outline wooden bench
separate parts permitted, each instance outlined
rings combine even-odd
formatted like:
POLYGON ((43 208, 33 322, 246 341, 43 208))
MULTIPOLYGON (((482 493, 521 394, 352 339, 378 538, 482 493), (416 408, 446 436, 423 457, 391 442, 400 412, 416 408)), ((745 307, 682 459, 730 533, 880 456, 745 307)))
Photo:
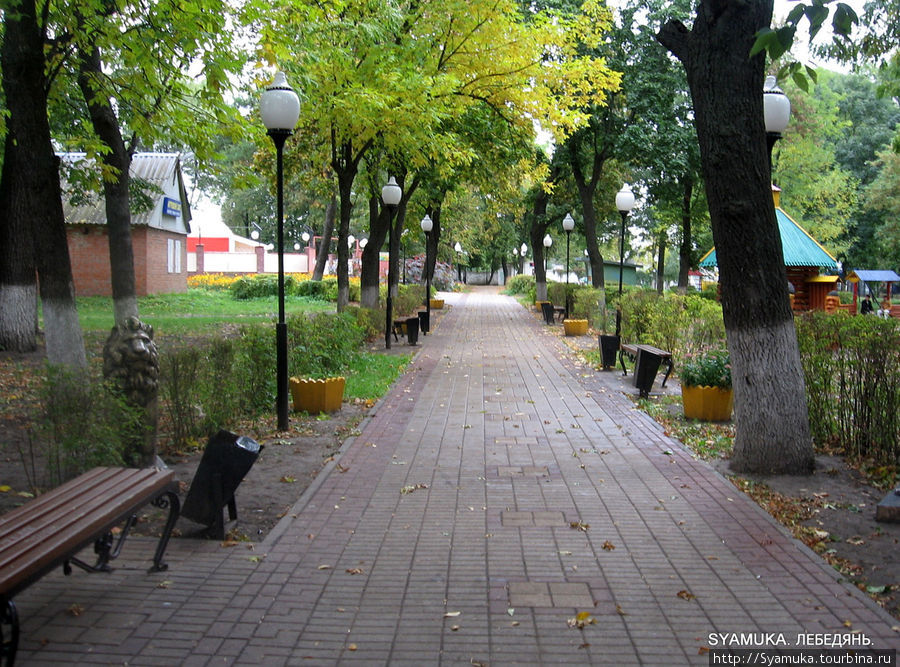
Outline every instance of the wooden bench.
MULTIPOLYGON (((626 344, 624 343, 620 345, 619 359, 623 370, 623 375, 627 376, 627 369, 625 365, 624 357, 627 356, 633 361, 637 359, 639 352, 646 352, 660 357, 661 363, 666 365, 666 371, 661 386, 664 387, 667 380, 673 370, 672 353, 653 346, 642 344, 626 344)), ((644 397, 649 393, 649 388, 645 391, 641 389, 641 396, 644 397)))
POLYGON ((17 650, 19 631, 18 616, 12 597, 61 564, 65 575, 69 575, 75 565, 89 572, 110 571, 109 562, 118 556, 130 529, 136 521, 136 511, 149 503, 169 510, 168 519, 157 546, 150 571, 161 571, 167 568, 162 558, 181 508, 173 470, 106 468, 100 466, 32 500, 0 517, 0 624, 9 627, 9 637, 0 631, 0 657, 9 665, 13 664, 17 650), (97 561, 92 565, 77 559, 76 554, 93 542, 97 561), (125 522, 117 541, 113 538, 112 529, 125 522))
POLYGON ((542 314, 546 324, 551 325, 556 321, 561 321, 565 315, 565 307, 560 306, 556 306, 549 302, 542 302, 541 304, 542 314))

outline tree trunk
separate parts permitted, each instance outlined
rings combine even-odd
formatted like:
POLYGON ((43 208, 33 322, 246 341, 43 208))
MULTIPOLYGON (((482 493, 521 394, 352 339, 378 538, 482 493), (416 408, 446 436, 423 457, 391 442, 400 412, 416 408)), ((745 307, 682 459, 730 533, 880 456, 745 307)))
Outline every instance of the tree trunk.
POLYGON ((369 198, 369 236, 368 241, 362 253, 360 281, 361 285, 361 306, 374 309, 378 308, 380 295, 380 253, 387 235, 388 219, 388 213, 387 209, 379 205, 379 197, 376 195, 369 198))
POLYGON ((332 130, 331 138, 332 152, 332 160, 331 165, 338 179, 338 191, 340 210, 338 230, 337 267, 338 294, 337 303, 337 311, 342 312, 349 303, 349 249, 347 243, 352 206, 352 187, 362 158, 372 144, 372 140, 367 141, 355 154, 351 140, 347 140, 338 145, 336 131, 332 130))
POLYGON ((113 169, 116 175, 115 180, 103 180, 104 195, 108 234, 108 245, 111 273, 111 288, 113 299, 115 323, 122 326, 130 318, 138 318, 138 309, 135 282, 130 209, 130 168, 132 156, 122 137, 118 120, 108 98, 98 94, 99 81, 103 75, 99 49, 95 46, 88 52, 80 50, 78 84, 88 108, 93 128, 97 135, 110 150, 100 157, 104 165, 113 169))
POLYGON ((0 176, 0 349, 18 352, 31 352, 37 348, 37 290, 31 226, 27 204, 23 198, 28 186, 20 180, 22 171, 16 167, 17 159, 17 149, 11 133, 6 134, 2 172, 0 176))
POLYGON ((434 277, 438 254, 438 250, 441 234, 441 218, 442 202, 433 205, 428 212, 432 220, 433 225, 431 233, 426 241, 428 252, 427 272, 432 282, 432 289, 434 289, 434 277))
POLYGON ((349 253, 347 242, 352 206, 351 196, 352 192, 352 184, 356 174, 356 168, 345 169, 338 174, 340 210, 337 239, 337 265, 336 269, 338 288, 337 311, 342 313, 349 303, 349 273, 348 269, 349 253))
POLYGON ((323 278, 330 248, 330 243, 334 228, 334 222, 337 209, 337 200, 333 193, 331 199, 326 209, 323 232, 317 252, 316 262, 312 278, 312 280, 321 281, 323 278))
POLYGON ((699 145, 719 269, 724 318, 733 371, 736 434, 731 467, 736 471, 769 474, 802 474, 812 472, 814 461, 800 357, 787 291, 787 277, 771 193, 771 184, 763 118, 762 92, 764 56, 747 57, 757 31, 770 25, 773 0, 751 0, 741 3, 718 0, 701 0, 691 32, 678 21, 667 22, 657 37, 684 65, 692 95, 699 145))
POLYGON ((534 271, 536 290, 536 301, 547 301, 547 282, 544 255, 543 237, 546 233, 548 225, 546 218, 546 210, 549 197, 543 189, 538 192, 535 200, 532 213, 532 223, 529 231, 533 254, 534 271))
POLYGON ((665 256, 667 237, 666 231, 664 228, 660 230, 658 238, 658 250, 657 273, 656 289, 658 294, 662 295, 664 288, 664 278, 665 256))
POLYGON ((692 210, 693 176, 687 175, 682 179, 683 193, 681 212, 682 212, 682 226, 681 243, 679 249, 679 266, 678 287, 680 291, 685 292, 689 284, 689 272, 691 268, 692 252, 692 231, 691 227, 692 221, 691 214, 692 210))
POLYGON ((400 260, 400 246, 402 233, 405 225, 405 217, 408 203, 418 186, 419 182, 418 175, 414 176, 411 183, 406 182, 406 170, 394 174, 397 182, 402 192, 401 199, 394 216, 389 253, 389 277, 391 296, 395 299, 398 295, 398 286, 400 278, 399 264, 400 260))
MULTIPOLYGON (((605 287, 604 261, 597 240, 597 222, 596 209, 594 205, 594 197, 605 160, 599 153, 594 155, 591 177, 587 180, 575 154, 570 153, 574 179, 578 190, 584 222, 585 240, 592 271, 592 287, 601 288, 605 287)), ((606 304, 601 304, 602 308, 606 304)))
MULTIPOLYGON (((400 272, 399 268, 400 260, 400 243, 402 231, 405 224, 406 202, 407 202, 405 191, 393 217, 389 251, 389 269, 388 273, 390 280, 389 288, 392 298, 396 299, 398 295, 398 286, 400 278, 400 272)), ((401 178, 396 181, 403 187, 401 178)))
POLYGON ((22 202, 31 222, 35 245, 40 244, 41 252, 34 253, 38 273, 45 325, 47 357, 50 363, 83 369, 87 367, 83 338, 76 307, 59 176, 59 160, 53 149, 47 113, 47 93, 49 85, 45 75, 44 36, 37 19, 34 0, 21 0, 15 12, 9 11, 4 14, 5 31, 2 50, 3 83, 8 111, 7 129, 17 141, 18 154, 29 158, 16 161, 23 182, 28 184, 22 202))

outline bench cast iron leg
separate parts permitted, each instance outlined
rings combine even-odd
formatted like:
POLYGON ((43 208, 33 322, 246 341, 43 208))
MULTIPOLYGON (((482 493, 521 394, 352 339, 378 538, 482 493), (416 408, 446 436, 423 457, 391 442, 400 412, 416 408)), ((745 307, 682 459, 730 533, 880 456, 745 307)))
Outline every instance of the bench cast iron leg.
POLYGON ((69 575, 71 571, 71 565, 75 565, 88 572, 111 572, 109 562, 117 558, 132 527, 136 522, 137 516, 132 514, 126 522, 121 531, 117 540, 113 536, 111 532, 106 533, 96 540, 94 544, 94 551, 97 555, 97 559, 93 566, 73 556, 63 563, 64 574, 69 575))
POLYGON ((666 360, 667 365, 667 369, 663 380, 661 384, 662 387, 666 387, 665 386, 666 381, 672 372, 673 370, 673 363, 671 359, 666 360))
POLYGON ((16 608, 12 600, 7 600, 0 610, 0 625, 5 626, 9 626, 9 639, 6 638, 2 628, 0 628, 0 656, 3 660, 4 665, 11 667, 14 663, 18 645, 19 635, 19 622, 16 608))
POLYGON ((167 491, 162 494, 152 501, 153 505, 160 508, 169 508, 169 515, 156 550, 153 561, 153 566, 149 571, 163 571, 167 569, 168 565, 162 561, 173 529, 176 523, 180 513, 180 501, 177 494, 172 491, 167 491))
POLYGON ((625 354, 623 350, 619 350, 619 358, 623 371, 623 376, 627 376, 627 370, 624 359, 625 354))

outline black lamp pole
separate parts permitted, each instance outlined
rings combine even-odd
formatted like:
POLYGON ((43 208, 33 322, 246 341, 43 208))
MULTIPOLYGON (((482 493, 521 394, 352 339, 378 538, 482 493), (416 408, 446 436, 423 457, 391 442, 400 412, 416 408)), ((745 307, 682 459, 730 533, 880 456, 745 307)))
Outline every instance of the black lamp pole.
POLYGON ((278 264, 278 319, 276 325, 276 406, 278 430, 287 430, 289 425, 288 406, 287 333, 285 319, 284 258, 283 190, 283 148, 287 137, 292 134, 292 130, 276 129, 270 129, 267 133, 272 139, 276 149, 277 207, 277 242, 278 264))
POLYGON ((392 296, 391 292, 394 275, 392 259, 392 251, 393 221, 396 205, 387 205, 389 213, 388 242, 388 269, 386 301, 385 345, 386 349, 391 349, 392 313, 392 296))
POLYGON ((616 337, 620 337, 621 329, 622 303, 623 275, 624 253, 624 238, 626 221, 630 211, 633 207, 635 202, 635 198, 629 186, 625 184, 616 195, 616 206, 620 213, 621 217, 620 242, 619 249, 619 269, 618 300, 616 318, 616 337))
POLYGON ((623 287, 623 272, 624 250, 624 237, 626 220, 628 216, 628 211, 620 211, 621 219, 620 239, 619 250, 619 267, 618 290, 618 300, 616 314, 616 323, 615 336, 619 338, 621 330, 621 312, 622 306, 621 302, 623 287))
POLYGON ((423 334, 427 334, 430 329, 430 314, 431 310, 430 301, 430 291, 431 281, 429 257, 430 257, 430 236, 433 226, 433 221, 427 213, 420 223, 420 225, 425 235, 426 242, 425 245, 425 261, 424 270, 426 282, 426 294, 425 298, 427 330, 423 330, 423 334))
POLYGON ((299 117, 299 98, 287 82, 283 73, 278 71, 272 84, 266 88, 260 101, 260 114, 276 149, 277 209, 278 297, 278 319, 276 325, 276 402, 277 426, 280 432, 289 428, 288 403, 287 331, 285 322, 284 285, 284 217, 283 194, 283 150, 286 139, 291 135, 299 117))
POLYGON ((770 175, 772 171, 772 154, 775 143, 782 137, 782 133, 786 128, 790 119, 791 109, 790 101, 784 93, 778 86, 776 77, 768 76, 765 81, 763 91, 764 122, 766 131, 767 147, 770 175))
POLYGON ((394 280, 394 267, 392 259, 393 218, 402 197, 402 191, 392 175, 382 190, 382 199, 388 210, 389 217, 388 232, 388 274, 386 298, 385 343, 386 349, 391 349, 392 314, 392 295, 391 291, 394 280))
POLYGON ((569 319, 569 283, 570 279, 569 275, 570 249, 570 236, 571 232, 574 228, 574 220, 569 212, 567 213, 563 221, 563 227, 566 233, 566 238, 567 242, 566 249, 566 282, 565 305, 565 319, 569 319))

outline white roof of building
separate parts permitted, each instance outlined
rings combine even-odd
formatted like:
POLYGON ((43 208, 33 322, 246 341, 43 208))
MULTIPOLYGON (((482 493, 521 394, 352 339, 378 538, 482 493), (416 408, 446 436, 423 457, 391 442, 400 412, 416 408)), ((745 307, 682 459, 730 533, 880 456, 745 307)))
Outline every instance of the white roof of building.
MULTIPOLYGON (((181 214, 180 219, 186 231, 190 232, 191 211, 182 177, 180 163, 180 155, 175 153, 136 153, 132 158, 130 172, 132 179, 146 182, 150 187, 145 189, 146 195, 156 203, 147 210, 132 211, 131 221, 133 226, 145 225, 153 227, 168 228, 172 226, 161 224, 162 197, 166 196, 181 202, 181 214)), ((63 201, 66 222, 70 224, 90 224, 103 225, 107 223, 105 208, 102 196, 92 192, 84 196, 76 196, 80 193, 62 177, 63 201)), ((64 153, 59 155, 62 161, 71 166, 88 159, 85 153, 64 153)))

